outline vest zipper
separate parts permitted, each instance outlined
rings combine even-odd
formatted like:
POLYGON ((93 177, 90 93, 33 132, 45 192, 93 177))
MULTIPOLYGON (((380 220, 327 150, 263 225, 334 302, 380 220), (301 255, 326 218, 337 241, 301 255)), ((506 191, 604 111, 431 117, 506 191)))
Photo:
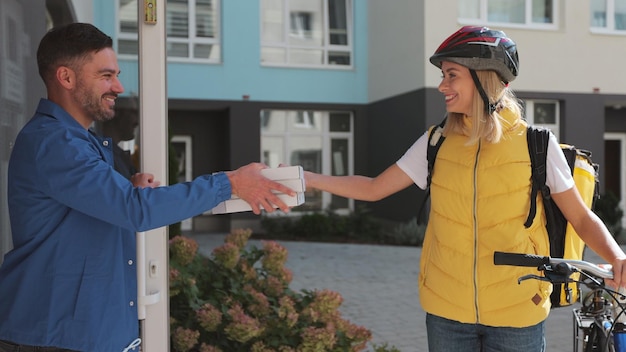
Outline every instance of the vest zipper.
POLYGON ((476 317, 476 323, 480 323, 479 305, 478 296, 478 282, 477 284, 478 276, 477 269, 478 247, 478 242, 477 209, 477 173, 479 157, 481 149, 481 140, 479 140, 475 158, 473 174, 473 208, 472 215, 473 213, 474 241, 473 270, 474 300, 475 311, 476 317))

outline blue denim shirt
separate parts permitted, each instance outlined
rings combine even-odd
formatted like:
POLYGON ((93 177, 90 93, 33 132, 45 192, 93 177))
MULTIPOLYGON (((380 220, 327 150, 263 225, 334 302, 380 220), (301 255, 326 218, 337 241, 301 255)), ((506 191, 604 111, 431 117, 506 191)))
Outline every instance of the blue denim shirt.
POLYGON ((136 188, 113 168, 112 141, 98 137, 84 128, 59 106, 42 98, 35 114, 18 135, 10 159, 8 175, 8 200, 14 249, 5 255, 0 271, 0 339, 20 344, 57 347, 82 351, 121 351, 138 336, 135 233, 174 223, 211 209, 220 202, 231 198, 231 186, 225 173, 199 177, 191 182, 156 188, 136 188))

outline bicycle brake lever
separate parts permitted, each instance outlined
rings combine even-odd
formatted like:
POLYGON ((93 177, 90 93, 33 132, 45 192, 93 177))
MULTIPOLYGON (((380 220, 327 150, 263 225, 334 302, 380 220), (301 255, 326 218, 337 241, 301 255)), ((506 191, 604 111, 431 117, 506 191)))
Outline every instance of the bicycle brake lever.
POLYGON ((530 279, 534 279, 542 281, 550 281, 549 279, 545 277, 532 274, 527 274, 529 275, 525 275, 519 278, 518 279, 518 284, 521 284, 521 282, 530 279))
POLYGON ((555 284, 565 284, 573 281, 570 276, 572 272, 547 271, 545 273, 546 281, 548 281, 555 284))

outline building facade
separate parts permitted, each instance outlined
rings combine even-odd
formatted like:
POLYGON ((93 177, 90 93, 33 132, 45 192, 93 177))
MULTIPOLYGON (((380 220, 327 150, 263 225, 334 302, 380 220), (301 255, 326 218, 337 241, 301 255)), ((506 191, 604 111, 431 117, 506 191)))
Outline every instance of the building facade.
MULTIPOLYGON (((620 63, 626 55, 626 0, 548 1, 449 0, 391 1, 341 0, 262 0, 253 2, 209 0, 167 0, 167 66, 169 130, 181 164, 177 178, 183 180, 214 171, 232 169, 257 160, 274 167, 281 163, 302 165, 309 170, 338 175, 355 173, 374 176, 396 161, 428 127, 442 120, 446 109, 437 88, 442 73, 427 60, 442 40, 463 25, 483 25, 504 31, 519 44, 520 75, 511 86, 525 105, 527 120, 551 128, 561 141, 592 150, 594 160, 600 164, 601 193, 614 192, 624 202, 626 192, 626 71, 620 63)), ((137 0, 79 0, 33 1, 3 0, 0 4, 2 30, 0 72, 2 142, 0 146, 3 202, 0 213, 2 233, 9 234, 5 176, 13 136, 30 116, 43 89, 35 70, 34 53, 39 39, 49 25, 78 20, 93 23, 114 38, 128 99, 139 91, 137 0), (37 16, 31 8, 43 9, 37 16)), ((415 186, 379 202, 365 204, 375 215, 395 221, 407 221, 415 217, 424 194, 415 186)), ((226 231, 234 227, 258 227, 258 218, 250 214, 213 215, 205 214, 185 222, 184 228, 197 231, 226 231)), ((306 204, 293 212, 329 209, 347 212, 359 205, 352 200, 308 191, 306 204)))

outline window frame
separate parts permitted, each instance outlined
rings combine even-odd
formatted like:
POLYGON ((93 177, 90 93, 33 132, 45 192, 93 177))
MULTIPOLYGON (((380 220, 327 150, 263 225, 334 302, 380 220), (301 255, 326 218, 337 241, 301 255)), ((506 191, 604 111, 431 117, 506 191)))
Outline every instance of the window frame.
MULTIPOLYGON (((354 4, 353 0, 345 0, 346 6, 346 28, 347 45, 330 44, 330 36, 339 30, 329 28, 329 11, 328 0, 314 0, 321 1, 323 12, 323 37, 321 46, 300 45, 290 44, 288 40, 296 34, 292 35, 291 13, 289 6, 289 0, 281 0, 284 12, 282 15, 282 39, 279 41, 266 41, 263 39, 264 27, 264 2, 262 0, 260 7, 260 28, 259 32, 260 46, 260 65, 266 67, 312 68, 334 69, 343 70, 350 70, 354 68, 354 32, 353 28, 354 18, 354 4), (296 63, 290 62, 290 52, 293 50, 313 50, 321 50, 323 56, 321 64, 312 64, 296 63), (263 61, 263 48, 271 48, 285 50, 284 62, 273 62, 263 61), (350 65, 334 64, 329 62, 329 56, 332 52, 345 54, 349 55, 350 61, 350 65)), ((303 11, 293 11, 300 14, 303 11)))
POLYGON ((560 20, 559 15, 560 11, 559 6, 560 0, 552 0, 553 23, 532 22, 532 10, 533 0, 525 0, 525 23, 518 23, 495 21, 489 21, 488 4, 489 0, 477 0, 479 3, 479 18, 473 18, 461 17, 460 10, 460 6, 456 6, 459 11, 458 21, 462 24, 467 25, 480 25, 478 26, 488 25, 492 27, 507 28, 533 29, 538 30, 558 30, 560 20))
POLYGON ((524 116, 528 124, 543 127, 549 129, 556 136, 557 140, 560 140, 561 110, 560 112, 560 101, 552 99, 522 99, 524 104, 524 116), (547 104, 545 103, 553 104, 555 107, 555 124, 541 124, 535 122, 534 109, 534 105, 537 103, 547 104))
MULTIPOLYGON (((327 109, 309 109, 301 107, 292 109, 278 108, 265 108, 260 110, 259 118, 263 119, 266 112, 280 111, 283 112, 295 112, 297 115, 310 116, 316 113, 322 113, 320 132, 305 129, 297 130, 293 128, 306 127, 293 121, 293 124, 286 120, 286 125, 283 131, 263 131, 264 125, 263 120, 261 120, 260 127, 260 143, 259 160, 265 162, 264 158, 263 137, 282 138, 282 150, 283 154, 280 158, 287 158, 279 162, 288 162, 290 158, 294 139, 300 137, 306 138, 319 136, 321 139, 321 173, 331 175, 333 168, 332 141, 338 139, 347 140, 347 162, 345 174, 349 175, 354 174, 354 136, 355 116, 354 112, 349 110, 327 109), (350 121, 350 127, 348 132, 344 131, 331 131, 331 115, 335 113, 349 115, 350 121)), ((313 212, 322 211, 331 207, 333 195, 327 192, 319 192, 321 197, 321 208, 301 211, 295 208, 290 214, 299 216, 308 212, 313 212)), ((337 214, 348 214, 355 209, 354 200, 347 198, 348 202, 348 208, 332 208, 337 214)), ((267 165, 271 167, 276 167, 279 165, 267 165)))
MULTIPOLYGON (((186 44, 188 53, 187 57, 171 56, 167 54, 167 62, 174 62, 213 64, 218 64, 222 63, 222 29, 221 25, 222 21, 221 4, 221 0, 212 0, 214 8, 215 18, 215 29, 216 33, 215 38, 207 38, 197 36, 196 29, 196 0, 186 0, 187 6, 188 33, 186 38, 182 38, 167 36, 166 46, 179 43, 186 44), (195 47, 197 44, 204 45, 211 45, 216 46, 219 51, 217 58, 208 58, 206 59, 194 57, 195 47)), ((116 0, 116 38, 115 43, 117 52, 120 59, 137 59, 138 55, 127 53, 122 53, 119 49, 119 41, 139 41, 138 33, 123 32, 121 26, 121 0, 116 0)), ((170 14, 168 13, 165 20, 167 21, 170 14)))
MULTIPOLYGON (((606 9, 605 16, 605 20, 606 26, 595 26, 591 18, 589 19, 590 23, 589 24, 591 33, 598 34, 621 35, 626 35, 626 29, 616 29, 615 18, 616 11, 615 8, 615 0, 601 0, 605 2, 606 9)), ((593 11, 591 1, 590 2, 590 16, 593 16, 593 11)))
MULTIPOLYGON (((176 175, 179 183, 193 180, 193 151, 192 147, 193 137, 190 135, 172 135, 171 142, 174 145, 178 145, 180 149, 176 149, 176 152, 182 154, 184 158, 184 165, 179 165, 178 172, 183 171, 184 175, 180 174, 176 175)), ((193 229, 192 217, 181 221, 181 230, 185 231, 193 229)))

